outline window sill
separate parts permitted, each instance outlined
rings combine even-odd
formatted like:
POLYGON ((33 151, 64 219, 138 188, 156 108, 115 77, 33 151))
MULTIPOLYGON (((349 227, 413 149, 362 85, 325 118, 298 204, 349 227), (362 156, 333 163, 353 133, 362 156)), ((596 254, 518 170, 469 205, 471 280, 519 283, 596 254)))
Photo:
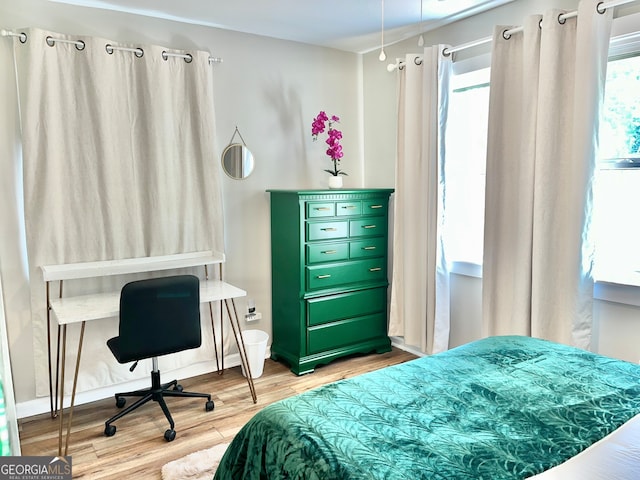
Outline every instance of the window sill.
MULTIPOLYGON (((599 300, 640 307, 640 272, 633 272, 626 274, 611 274, 601 275, 594 281, 593 298, 599 300)), ((452 262, 451 266, 450 273, 458 275, 482 279, 482 265, 466 262, 452 262)))
POLYGON ((596 280, 594 287, 593 298, 599 300, 640 307, 640 286, 636 284, 630 283, 611 282, 611 281, 596 280))

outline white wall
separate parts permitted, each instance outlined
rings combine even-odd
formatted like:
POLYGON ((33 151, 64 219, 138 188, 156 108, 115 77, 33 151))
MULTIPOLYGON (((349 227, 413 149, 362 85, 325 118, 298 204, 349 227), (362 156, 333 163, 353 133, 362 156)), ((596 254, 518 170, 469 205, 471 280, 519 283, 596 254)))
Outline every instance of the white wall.
MULTIPOLYGON (((361 83, 361 56, 351 53, 233 32, 131 15, 60 4, 44 0, 0 0, 0 27, 11 30, 32 26, 63 33, 76 33, 135 43, 150 43, 176 48, 207 50, 225 62, 213 66, 217 124, 218 152, 222 152, 237 126, 256 159, 256 171, 247 179, 239 182, 223 175, 226 255, 225 279, 247 290, 262 315, 262 320, 250 326, 271 332, 270 279, 269 200, 265 188, 326 188, 327 174, 322 171, 331 166, 321 145, 310 140, 311 121, 320 109, 340 116, 345 154, 342 165, 349 174, 344 186, 361 187, 363 166, 360 87, 361 83)), ((20 226, 21 202, 19 152, 19 127, 14 80, 11 39, 0 37, 0 205, 0 231, 2 238, 0 249, 8 331, 17 402, 27 402, 35 398, 33 349, 30 319, 28 281, 24 264, 24 241, 20 226)), ((90 353, 84 353, 83 362, 90 357, 90 353)), ((239 309, 244 312, 244 303, 238 303, 239 309)))

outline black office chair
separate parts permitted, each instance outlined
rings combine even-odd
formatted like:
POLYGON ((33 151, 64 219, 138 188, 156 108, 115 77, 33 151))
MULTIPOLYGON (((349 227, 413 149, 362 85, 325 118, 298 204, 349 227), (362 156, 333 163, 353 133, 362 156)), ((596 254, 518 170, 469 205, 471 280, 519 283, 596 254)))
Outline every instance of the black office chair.
POLYGON ((111 424, 151 400, 159 403, 170 424, 170 429, 165 431, 164 438, 168 441, 174 440, 176 433, 174 429, 175 424, 163 397, 198 397, 207 399, 205 406, 206 411, 212 411, 215 407, 210 394, 185 392, 176 380, 165 384, 161 384, 157 358, 159 356, 199 347, 201 343, 199 280, 190 274, 130 282, 121 289, 119 336, 109 339, 106 343, 119 363, 135 362, 129 370, 133 371, 140 359, 152 358, 151 388, 142 390, 115 394, 116 406, 121 409, 125 405, 127 396, 140 397, 136 402, 106 421, 104 435, 113 436, 116 432, 116 426, 111 424))

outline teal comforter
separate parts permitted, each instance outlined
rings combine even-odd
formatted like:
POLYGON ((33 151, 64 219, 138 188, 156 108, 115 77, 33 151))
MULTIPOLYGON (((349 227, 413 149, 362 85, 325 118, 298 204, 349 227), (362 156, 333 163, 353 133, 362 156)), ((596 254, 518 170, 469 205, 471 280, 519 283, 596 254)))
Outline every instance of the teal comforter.
POLYGON ((611 432, 640 412, 640 366, 538 339, 511 336, 488 338, 441 353, 327 385, 268 406, 253 417, 235 437, 222 460, 214 478, 242 480, 259 479, 385 479, 488 479, 523 479, 560 464, 611 432))

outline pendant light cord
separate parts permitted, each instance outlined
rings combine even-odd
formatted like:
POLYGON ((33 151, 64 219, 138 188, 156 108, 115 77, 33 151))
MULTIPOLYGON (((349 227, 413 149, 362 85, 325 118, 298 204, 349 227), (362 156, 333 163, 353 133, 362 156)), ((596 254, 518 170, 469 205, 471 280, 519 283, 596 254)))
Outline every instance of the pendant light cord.
POLYGON ((385 61, 386 59, 386 55, 384 51, 384 0, 381 0, 381 48, 379 56, 379 60, 381 61, 385 61))
POLYGON ((424 47, 423 26, 423 1, 425 0, 420 0, 420 14, 419 33, 418 46, 422 47, 423 45, 424 47))

